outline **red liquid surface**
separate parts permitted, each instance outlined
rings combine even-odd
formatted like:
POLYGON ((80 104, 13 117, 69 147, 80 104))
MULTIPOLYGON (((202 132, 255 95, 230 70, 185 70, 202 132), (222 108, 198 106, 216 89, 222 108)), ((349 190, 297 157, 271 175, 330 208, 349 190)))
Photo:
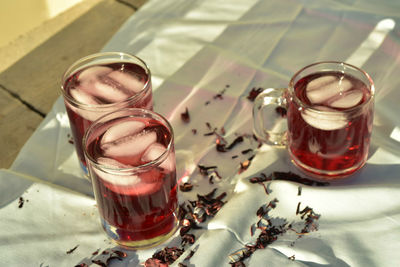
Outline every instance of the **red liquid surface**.
POLYGON ((362 105, 371 98, 371 94, 367 86, 357 78, 338 72, 327 72, 312 74, 302 78, 295 85, 295 94, 301 101, 314 109, 336 113, 337 115, 330 119, 316 113, 310 112, 305 108, 299 110, 299 106, 295 101, 291 101, 288 110, 288 136, 290 153, 296 165, 312 175, 335 178, 335 176, 346 176, 355 171, 364 164, 368 154, 373 118, 373 104, 365 105, 357 112, 350 112, 358 109, 354 107, 362 105), (322 79, 319 87, 315 82, 309 86, 314 79, 329 76, 325 81, 322 79), (337 89, 339 94, 331 93, 337 89), (311 93, 311 90, 320 90, 311 93), (343 79, 347 81, 342 83, 343 79), (341 175, 336 174, 342 172, 341 175))
MULTIPOLYGON (((148 169, 135 175, 125 176, 108 175, 100 171, 94 171, 93 167, 89 166, 92 177, 92 182, 100 214, 103 221, 103 226, 110 236, 118 242, 123 243, 147 240, 163 235, 168 234, 174 227, 176 222, 174 213, 177 208, 177 190, 174 149, 172 147, 166 160, 159 165, 148 169)), ((136 166, 146 163, 143 159, 144 152, 130 156, 116 157, 105 156, 106 152, 102 148, 102 142, 103 134, 88 145, 88 151, 93 159, 108 157, 116 161, 120 164, 132 166, 136 166)), ((156 142, 158 146, 166 147, 170 140, 171 134, 166 127, 153 120, 145 121, 146 126, 141 132, 155 132, 157 137, 156 142)))
MULTIPOLYGON (((137 93, 124 89, 125 85, 120 84, 115 80, 108 76, 109 73, 105 73, 100 75, 90 74, 85 75, 92 81, 87 83, 81 81, 80 76, 84 71, 91 68, 104 67, 109 68, 111 72, 114 71, 119 71, 132 77, 140 83, 144 85, 149 79, 148 75, 144 69, 140 66, 132 63, 114 63, 103 65, 92 66, 74 73, 65 81, 64 88, 65 92, 82 105, 89 104, 93 105, 92 100, 97 102, 91 109, 92 111, 85 110, 65 101, 66 110, 69 118, 71 131, 73 136, 78 157, 83 168, 86 166, 82 145, 83 137, 86 130, 92 123, 96 119, 106 113, 111 112, 120 108, 133 108, 131 107, 151 109, 153 105, 151 83, 149 82, 150 88, 141 91, 137 93), (84 88, 85 93, 91 94, 92 86, 94 80, 110 86, 106 88, 119 88, 126 93, 126 100, 116 101, 109 100, 93 95, 91 101, 85 103, 80 99, 76 99, 70 92, 77 88, 84 88), (107 104, 117 103, 115 102, 121 102, 119 105, 104 109, 107 104), (128 102, 128 99, 137 94, 141 96, 134 100, 128 102)), ((114 95, 115 91, 110 91, 108 95, 114 95)))

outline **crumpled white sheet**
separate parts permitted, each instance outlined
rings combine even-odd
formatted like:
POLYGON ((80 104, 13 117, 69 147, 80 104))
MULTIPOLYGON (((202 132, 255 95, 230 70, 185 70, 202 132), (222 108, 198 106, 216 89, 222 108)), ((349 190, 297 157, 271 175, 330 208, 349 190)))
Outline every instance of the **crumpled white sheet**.
MULTIPOLYGON (((312 207, 321 216, 318 222, 318 230, 298 239, 294 233, 286 233, 265 249, 256 251, 245 263, 249 266, 394 266, 400 264, 400 124, 398 103, 400 81, 398 70, 400 66, 400 4, 396 1, 324 1, 290 0, 286 1, 238 0, 225 1, 219 0, 151 0, 129 19, 104 48, 103 51, 121 51, 135 54, 147 62, 153 74, 155 110, 166 116, 172 123, 175 134, 178 178, 180 182, 188 180, 196 186, 194 191, 180 194, 180 201, 195 199, 197 193, 204 194, 218 187, 217 193, 227 192, 226 203, 219 213, 194 235, 198 238, 191 248, 197 250, 192 258, 184 263, 190 266, 229 266, 229 255, 255 239, 250 234, 250 227, 257 221, 256 210, 276 197, 280 201, 270 215, 295 222, 301 222, 295 214, 297 205, 312 207), (374 79, 377 90, 374 127, 370 156, 366 165, 361 171, 349 179, 323 187, 302 186, 302 193, 298 197, 298 183, 275 181, 269 185, 270 194, 266 195, 262 186, 248 182, 249 177, 274 171, 297 171, 291 164, 285 151, 265 145, 260 148, 248 169, 238 175, 239 163, 248 157, 239 152, 255 145, 247 141, 224 154, 215 151, 215 136, 204 136, 209 130, 206 123, 219 129, 224 127, 227 140, 233 140, 237 134, 251 134, 251 102, 245 98, 253 87, 284 87, 296 70, 310 63, 323 60, 336 60, 347 61, 365 69, 374 79), (217 165, 222 178, 211 184, 198 171, 197 164, 217 165), (183 123, 179 115, 188 107, 191 120, 188 124, 183 123), (226 88, 222 99, 213 97, 226 88), (295 261, 287 259, 294 255, 295 261)), ((70 129, 61 97, 26 144, 9 170, 0 170, 0 262, 2 266, 74 266, 80 263, 89 263, 93 259, 105 259, 103 255, 92 255, 94 251, 115 248, 107 239, 101 228, 90 184, 81 174, 73 145, 68 143, 70 129), (66 252, 79 245, 71 254, 66 252), (18 207, 23 199, 23 207, 18 207)), ((111 266, 138 266, 159 249, 179 243, 178 237, 156 248, 139 251, 128 251, 128 256, 122 261, 113 261, 111 266)), ((185 254, 173 264, 183 261, 185 254)))

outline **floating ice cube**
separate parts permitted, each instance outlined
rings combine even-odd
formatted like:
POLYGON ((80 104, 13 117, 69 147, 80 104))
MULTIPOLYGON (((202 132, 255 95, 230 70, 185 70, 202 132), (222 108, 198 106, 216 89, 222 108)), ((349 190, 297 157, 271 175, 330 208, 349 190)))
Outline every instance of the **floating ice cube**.
POLYGON ((144 87, 144 82, 140 81, 138 78, 133 75, 126 72, 120 71, 114 71, 110 73, 109 72, 108 77, 109 77, 123 86, 127 89, 135 93, 137 93, 141 91, 144 87))
MULTIPOLYGON (((159 143, 155 143, 151 145, 150 145, 144 153, 142 157, 142 161, 145 162, 150 162, 155 160, 161 156, 166 150, 165 146, 159 143)), ((168 157, 162 162, 159 166, 167 170, 168 171, 173 171, 175 168, 175 160, 173 154, 174 153, 169 153, 168 157)))
POLYGON ((100 146, 103 150, 105 156, 115 158, 124 163, 129 162, 132 164, 139 164, 140 162, 141 156, 150 145, 156 142, 157 138, 157 134, 152 131, 147 131, 137 134, 131 135, 121 138, 114 142, 106 143, 100 146))
POLYGON ((360 90, 351 90, 337 97, 336 97, 330 102, 327 104, 331 107, 338 108, 350 108, 355 106, 360 103, 363 97, 363 92, 360 90))
POLYGON ((144 122, 135 120, 127 120, 116 124, 112 126, 106 131, 101 140, 101 144, 104 144, 109 142, 113 142, 119 139, 127 136, 136 134, 143 130, 146 126, 144 122))
POLYGON ((319 104, 324 103, 331 99, 331 98, 336 96, 351 89, 352 88, 352 84, 350 80, 344 78, 339 80, 336 76, 324 76, 313 80, 307 85, 306 90, 306 95, 309 100, 312 104, 319 104))
MULTIPOLYGON (((111 172, 103 172, 96 168, 92 168, 95 173, 99 177, 104 181, 106 186, 116 193, 127 195, 142 195, 149 194, 153 193, 158 190, 162 185, 161 173, 157 170, 153 170, 137 175, 130 174, 130 175, 115 174, 111 172)), ((116 168, 132 168, 132 166, 126 165, 111 158, 99 157, 97 160, 97 162, 103 165, 116 168)))
POLYGON ((301 114, 302 118, 311 126, 315 128, 328 131, 340 129, 345 127, 348 123, 346 116, 335 110, 327 107, 322 106, 318 106, 313 108, 322 111, 330 111, 336 115, 328 115, 318 111, 309 109, 305 109, 301 114))
MULTIPOLYGON (((115 186, 131 186, 138 185, 141 181, 138 175, 121 175, 112 173, 112 171, 107 172, 103 171, 100 170, 96 168, 92 168, 95 173, 103 180, 115 186)), ((111 158, 101 157, 100 156, 97 160, 98 163, 108 167, 120 169, 128 168, 132 168, 132 166, 127 165, 117 161, 111 158)))
POLYGON ((124 101, 126 99, 130 96, 130 94, 120 88, 119 85, 114 82, 110 79, 102 79, 100 80, 96 80, 92 82, 84 83, 82 85, 83 87, 84 85, 86 90, 90 90, 90 93, 101 99, 105 102, 112 103, 124 101))
POLYGON ((73 98, 78 102, 87 105, 99 105, 100 103, 97 98, 83 90, 79 87, 75 88, 71 88, 69 92, 72 97, 73 98))
POLYGON ((329 76, 322 76, 315 79, 314 79, 307 84, 307 91, 311 91, 313 90, 320 89, 321 87, 326 85, 332 83, 338 79, 337 77, 332 75, 327 75, 329 76))
MULTIPOLYGON (((75 89, 71 89, 70 92, 71 95, 74 99, 83 104, 90 105, 100 105, 101 103, 99 100, 86 92, 82 90, 75 89)), ((68 107, 80 116, 85 119, 91 121, 93 121, 103 115, 103 113, 90 110, 77 108, 77 107, 67 102, 65 102, 68 107)))
POLYGON ((95 80, 99 77, 106 75, 111 72, 113 71, 113 69, 109 67, 101 66, 94 66, 84 70, 79 74, 78 79, 81 82, 89 80, 95 80))

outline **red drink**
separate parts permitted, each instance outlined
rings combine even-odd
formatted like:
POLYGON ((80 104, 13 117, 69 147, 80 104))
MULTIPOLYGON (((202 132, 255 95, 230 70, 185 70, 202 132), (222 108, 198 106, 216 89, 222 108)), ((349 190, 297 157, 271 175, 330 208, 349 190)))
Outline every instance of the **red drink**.
POLYGON ((310 74, 300 78, 294 85, 294 94, 298 101, 292 100, 288 102, 288 142, 289 152, 295 164, 315 177, 325 176, 333 178, 347 176, 363 166, 367 158, 373 121, 373 109, 371 89, 364 82, 357 78, 341 71, 326 71, 310 74))
POLYGON ((127 55, 119 53, 104 53, 94 55, 80 60, 69 69, 64 76, 63 85, 63 91, 66 109, 69 117, 70 125, 76 148, 77 154, 83 169, 87 170, 82 147, 82 139, 86 130, 93 121, 105 114, 121 108, 134 107, 152 109, 153 103, 150 77, 150 73, 145 64, 137 58, 127 55))
MULTIPOLYGON (((167 122, 150 117, 131 117, 126 114, 127 109, 110 114, 112 119, 99 122, 88 130, 87 139, 85 143, 85 152, 96 198, 104 229, 111 238, 121 245, 129 247, 144 247, 156 244, 170 236, 176 228, 177 193, 176 170, 172 131, 167 122)), ((134 112, 145 112, 139 109, 134 112)))

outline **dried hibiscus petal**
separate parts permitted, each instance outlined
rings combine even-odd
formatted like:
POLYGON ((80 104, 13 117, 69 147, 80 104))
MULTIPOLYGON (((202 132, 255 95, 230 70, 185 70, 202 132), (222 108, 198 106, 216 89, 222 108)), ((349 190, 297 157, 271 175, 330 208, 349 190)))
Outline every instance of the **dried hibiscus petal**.
POLYGON ((75 247, 67 251, 66 254, 70 254, 74 252, 79 246, 80 245, 76 245, 75 247))
POLYGON ((261 88, 257 88, 253 87, 249 93, 247 97, 247 99, 248 99, 253 102, 258 95, 265 89, 261 88))
POLYGON ((23 197, 19 197, 18 206, 18 208, 22 208, 24 204, 25 201, 23 197))
POLYGON ((193 189, 193 185, 190 183, 188 182, 186 182, 184 183, 179 186, 180 190, 180 191, 184 192, 188 192, 192 190, 193 189))
POLYGON ((181 117, 182 121, 186 123, 190 122, 190 117, 189 112, 187 107, 186 106, 185 112, 181 113, 181 117))

